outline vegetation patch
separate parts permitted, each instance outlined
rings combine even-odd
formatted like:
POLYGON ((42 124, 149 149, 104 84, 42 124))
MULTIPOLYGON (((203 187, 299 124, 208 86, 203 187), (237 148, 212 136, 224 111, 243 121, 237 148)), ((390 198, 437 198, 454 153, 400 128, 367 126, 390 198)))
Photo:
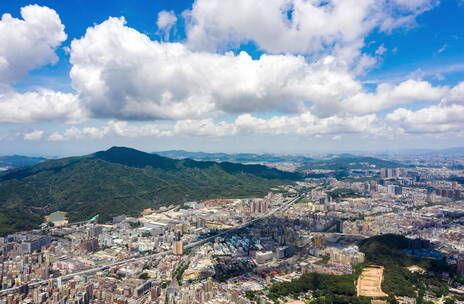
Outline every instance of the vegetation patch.
POLYGON ((0 208, 8 211, 2 212, 3 217, 0 221, 0 232, 4 234, 37 227, 42 221, 42 217, 58 210, 67 212, 70 222, 89 219, 96 214, 100 214, 99 221, 107 221, 118 215, 136 216, 145 208, 158 208, 166 205, 217 198, 257 197, 266 195, 270 188, 289 183, 300 178, 300 174, 296 173, 286 172, 260 165, 245 165, 232 163, 200 162, 188 159, 176 160, 127 148, 115 147, 108 150, 85 156, 43 161, 38 165, 8 171, 0 176, 0 208), (15 215, 19 209, 24 215, 18 219, 15 215))
POLYGON ((364 252, 366 258, 365 265, 373 264, 384 266, 384 279, 382 283, 382 290, 390 296, 403 296, 416 298, 419 303, 423 300, 423 296, 426 290, 432 292, 434 296, 439 297, 448 293, 448 289, 447 276, 443 277, 441 273, 446 273, 452 278, 456 276, 456 270, 455 266, 449 265, 443 260, 420 259, 408 255, 402 251, 408 248, 408 239, 402 236, 387 234, 370 238, 359 243, 360 251, 364 252), (414 265, 418 266, 426 271, 424 273, 418 272, 412 272, 406 268, 414 265))

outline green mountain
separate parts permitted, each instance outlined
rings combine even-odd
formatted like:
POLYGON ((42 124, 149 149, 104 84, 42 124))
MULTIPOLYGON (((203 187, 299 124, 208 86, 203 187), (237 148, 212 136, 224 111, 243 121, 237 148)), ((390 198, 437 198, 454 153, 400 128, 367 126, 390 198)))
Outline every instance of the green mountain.
POLYGON ((297 162, 299 163, 312 160, 311 158, 303 156, 295 155, 284 155, 264 154, 242 153, 233 154, 221 153, 193 152, 186 151, 182 150, 170 150, 166 151, 155 152, 155 154, 171 158, 180 159, 188 158, 196 160, 207 161, 223 161, 243 163, 265 163, 288 162, 297 162))
POLYGON ((31 157, 19 155, 11 155, 7 156, 0 156, 0 167, 11 168, 17 168, 25 166, 29 166, 37 164, 45 160, 46 160, 46 158, 40 157, 31 157))
POLYGON ((365 254, 365 265, 381 265, 385 267, 384 272, 384 279, 382 283, 382 290, 391 296, 404 296, 416 298, 418 303, 426 303, 423 297, 426 291, 438 298, 448 293, 449 283, 456 279, 456 265, 447 264, 446 259, 441 260, 437 260, 426 258, 419 258, 406 254, 404 250, 408 248, 408 238, 398 235, 387 234, 375 236, 364 240, 358 244, 360 251, 365 254), (414 265, 421 267, 426 272, 422 273, 412 273, 406 267, 414 265))
MULTIPOLYGON (((446 263, 446 259, 436 260, 425 258, 416 258, 405 253, 410 240, 404 236, 388 234, 371 237, 358 243, 359 250, 365 254, 365 262, 354 266, 354 274, 346 275, 336 275, 312 273, 305 274, 290 281, 278 282, 271 285, 268 289, 268 297, 274 300, 289 296, 294 298, 312 291, 313 299, 310 303, 334 303, 367 304, 372 302, 370 298, 356 296, 356 287, 355 282, 365 266, 372 265, 384 265, 384 276, 381 287, 388 296, 382 299, 391 304, 398 303, 394 296, 404 296, 416 299, 415 303, 421 304, 430 303, 425 298, 426 294, 439 298, 448 294, 450 284, 459 284, 461 279, 456 275, 456 265, 450 265, 446 263), (406 268, 413 265, 421 267, 425 272, 411 272, 406 268)), ((450 301, 445 303, 455 303, 450 301)))
POLYGON ((394 161, 390 161, 372 157, 359 156, 347 154, 341 154, 343 155, 338 155, 325 159, 311 160, 313 161, 306 162, 297 169, 300 170, 312 170, 316 169, 333 170, 367 169, 391 168, 400 167, 405 167, 402 164, 394 161))
POLYGON ((67 211, 71 221, 87 219, 99 213, 102 220, 108 220, 113 216, 125 213, 134 215, 146 208, 212 198, 225 197, 240 197, 263 196, 271 187, 299 179, 299 174, 286 172, 260 165, 247 165, 224 162, 220 163, 195 161, 190 159, 177 160, 122 147, 114 147, 110 149, 81 157, 74 157, 45 161, 37 165, 8 171, 0 175, 0 232, 6 233, 35 227, 41 223, 43 216, 57 210, 67 211))

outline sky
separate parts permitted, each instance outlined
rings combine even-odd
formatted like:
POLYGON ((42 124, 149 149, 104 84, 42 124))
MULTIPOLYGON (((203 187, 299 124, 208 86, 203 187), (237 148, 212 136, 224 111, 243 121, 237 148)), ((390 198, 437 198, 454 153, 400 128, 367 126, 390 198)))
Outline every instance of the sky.
POLYGON ((0 155, 15 154, 57 156, 85 154, 115 146, 128 146, 148 151, 177 149, 212 152, 300 153, 354 151, 388 152, 403 149, 437 149, 464 145, 464 0, 199 0, 191 1, 143 0, 133 1, 111 0, 44 0, 34 1, 12 0, 0 2, 0 155))

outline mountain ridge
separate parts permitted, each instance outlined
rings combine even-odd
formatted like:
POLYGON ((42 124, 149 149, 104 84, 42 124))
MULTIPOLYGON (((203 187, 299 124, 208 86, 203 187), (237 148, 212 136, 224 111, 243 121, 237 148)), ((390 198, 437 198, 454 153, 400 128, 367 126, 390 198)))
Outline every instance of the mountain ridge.
POLYGON ((260 165, 247 165, 225 162, 204 162, 188 159, 176 160, 124 147, 113 147, 107 150, 87 155, 60 159, 48 160, 33 166, 10 170, 0 174, 0 211, 3 215, 0 219, 0 232, 11 232, 36 227, 44 215, 59 210, 68 212, 71 220, 84 220, 100 212, 102 220, 107 220, 116 215, 124 213, 134 215, 146 208, 156 208, 163 205, 183 203, 187 201, 226 197, 263 196, 272 187, 298 180, 302 176, 296 173, 286 172, 260 165), (16 223, 10 218, 18 219, 18 213, 23 213, 25 222, 16 223))
POLYGON ((210 161, 219 161, 242 162, 248 163, 255 162, 265 162, 269 163, 278 162, 285 162, 289 161, 298 162, 302 162, 311 160, 312 158, 306 156, 298 155, 289 155, 271 154, 267 153, 263 154, 247 153, 224 153, 220 152, 216 153, 206 152, 193 152, 182 150, 169 150, 165 151, 152 152, 156 154, 167 157, 179 159, 190 158, 195 160, 210 161))
POLYGON ((46 158, 42 157, 33 157, 21 155, 15 155, 17 154, 13 155, 10 155, 0 156, 0 167, 4 168, 5 169, 10 169, 15 168, 37 164, 46 160, 46 158))

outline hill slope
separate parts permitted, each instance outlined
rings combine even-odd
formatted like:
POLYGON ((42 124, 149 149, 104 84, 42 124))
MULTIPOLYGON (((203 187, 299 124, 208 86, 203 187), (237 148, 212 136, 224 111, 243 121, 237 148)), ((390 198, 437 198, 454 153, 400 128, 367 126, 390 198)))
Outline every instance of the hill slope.
POLYGON ((448 293, 448 280, 456 275, 456 266, 447 264, 445 260, 436 260, 425 258, 416 258, 406 254, 403 250, 408 248, 408 238, 398 235, 387 234, 375 236, 364 240, 358 244, 361 252, 365 253, 366 265, 374 264, 385 266, 384 279, 382 283, 382 290, 391 296, 405 296, 414 298, 417 297, 417 303, 425 303, 423 297, 426 290, 434 294, 438 298, 448 293), (423 274, 410 272, 406 267, 414 265, 419 266, 427 272, 423 274), (441 272, 447 272, 448 276, 441 276, 441 272))
POLYGON ((333 157, 329 159, 315 160, 307 162, 300 166, 299 170, 312 170, 316 169, 335 170, 365 169, 382 168, 387 168, 402 167, 403 165, 397 162, 385 160, 380 159, 372 157, 358 156, 346 154, 344 155, 338 155, 333 157))
POLYGON ((181 159, 188 158, 201 161, 223 161, 243 163, 264 163, 287 162, 303 162, 312 160, 310 158, 305 156, 291 155, 258 154, 248 153, 239 153, 235 154, 219 153, 195 152, 191 152, 180 150, 171 150, 167 151, 154 152, 156 154, 170 158, 181 159))
POLYGON ((31 157, 19 155, 11 155, 7 156, 0 156, 0 167, 8 168, 17 168, 25 166, 29 166, 37 164, 45 160, 46 160, 46 158, 38 157, 31 157))
POLYGON ((69 211, 71 221, 85 219, 99 213, 104 220, 119 214, 136 214, 145 208, 196 200, 221 197, 256 196, 264 195, 269 188, 299 178, 298 174, 285 172, 259 165, 246 165, 230 163, 200 162, 187 159, 175 160, 123 147, 114 147, 108 150, 85 156, 46 161, 35 166, 7 171, 0 176, 0 233, 32 228, 41 222, 42 216, 57 210, 69 211))

